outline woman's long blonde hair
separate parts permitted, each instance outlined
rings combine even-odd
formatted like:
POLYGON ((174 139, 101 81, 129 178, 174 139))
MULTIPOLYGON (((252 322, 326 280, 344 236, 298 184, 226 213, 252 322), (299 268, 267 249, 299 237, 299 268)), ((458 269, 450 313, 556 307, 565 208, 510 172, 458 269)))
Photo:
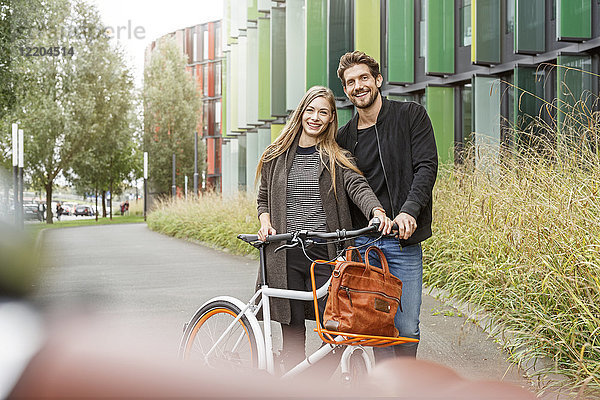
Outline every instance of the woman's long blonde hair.
POLYGON ((350 161, 347 152, 338 145, 335 139, 338 127, 338 121, 333 92, 328 88, 321 86, 312 86, 305 94, 297 107, 293 112, 284 127, 280 135, 264 151, 258 163, 255 180, 255 185, 258 181, 264 164, 276 158, 288 150, 296 138, 302 131, 302 117, 305 111, 311 102, 318 97, 322 97, 328 102, 332 115, 332 119, 327 128, 317 137, 316 148, 319 152, 321 156, 326 155, 329 159, 329 164, 328 169, 331 174, 334 192, 337 198, 336 183, 336 164, 342 167, 351 169, 358 173, 361 173, 355 165, 350 161))

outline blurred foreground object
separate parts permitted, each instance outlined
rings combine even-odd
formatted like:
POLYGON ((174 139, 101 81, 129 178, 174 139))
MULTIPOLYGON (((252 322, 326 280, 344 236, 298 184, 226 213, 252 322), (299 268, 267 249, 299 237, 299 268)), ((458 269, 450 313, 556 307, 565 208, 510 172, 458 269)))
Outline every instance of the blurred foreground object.
POLYGON ((369 378, 369 382, 372 387, 371 395, 376 393, 374 397, 381 397, 403 399, 452 399, 471 400, 493 399, 532 400, 536 398, 534 394, 525 389, 509 383, 497 381, 475 381, 464 379, 450 368, 428 361, 402 357, 382 362, 376 365, 369 378))

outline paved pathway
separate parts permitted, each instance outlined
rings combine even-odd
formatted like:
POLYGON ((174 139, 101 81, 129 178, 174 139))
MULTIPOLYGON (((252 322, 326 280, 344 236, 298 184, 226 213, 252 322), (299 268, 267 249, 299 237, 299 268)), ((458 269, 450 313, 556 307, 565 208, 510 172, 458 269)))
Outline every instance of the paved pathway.
MULTIPOLYGON (((54 310, 94 310, 98 316, 110 316, 116 326, 126 326, 136 332, 145 334, 164 342, 175 354, 184 323, 204 301, 216 295, 228 294, 245 300, 251 295, 256 277, 257 261, 233 255, 152 232, 143 224, 125 224, 46 230, 42 237, 46 268, 36 298, 41 305, 54 310)), ((466 378, 503 380, 526 386, 527 382, 519 370, 506 361, 506 355, 480 328, 469 322, 455 310, 424 294, 421 316, 422 341, 419 347, 418 357, 440 363, 450 367, 466 378)), ((319 342, 315 338, 308 346, 317 347, 319 342)))

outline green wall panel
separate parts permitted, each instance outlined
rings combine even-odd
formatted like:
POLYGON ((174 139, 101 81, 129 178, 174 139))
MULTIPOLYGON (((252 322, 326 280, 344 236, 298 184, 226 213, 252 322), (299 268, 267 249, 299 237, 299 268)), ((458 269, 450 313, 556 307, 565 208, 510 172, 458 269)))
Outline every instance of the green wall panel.
POLYGON ((236 140, 238 144, 238 160, 237 164, 238 172, 238 176, 237 189, 246 191, 246 136, 239 136, 236 140))
POLYGON ((258 5, 257 0, 247 0, 247 7, 248 5, 247 14, 247 19, 251 21, 256 21, 258 18, 258 5))
POLYGON ((238 70, 240 61, 239 60, 238 44, 233 42, 230 46, 230 62, 228 63, 229 67, 229 89, 228 100, 229 104, 228 123, 228 133, 238 131, 238 107, 239 103, 238 99, 239 95, 238 90, 238 81, 239 77, 238 70))
POLYGON ((267 13, 270 12, 271 8, 271 1, 269 0, 258 0, 257 5, 257 7, 258 11, 267 13))
POLYGON ((229 143, 227 142, 223 142, 221 148, 221 186, 223 195, 227 194, 229 190, 229 182, 231 175, 229 168, 230 164, 229 143))
POLYGON ((474 130, 476 153, 476 165, 480 168, 484 170, 490 169, 497 165, 499 160, 500 142, 501 100, 500 83, 498 78, 484 77, 475 76, 473 79, 473 114, 472 114, 474 130))
POLYGON ((587 39, 591 38, 591 6, 592 0, 556 0, 556 14, 557 40, 582 39, 587 39))
POLYGON ((591 116, 591 110, 595 110, 594 100, 597 96, 597 78, 588 72, 592 72, 592 60, 590 56, 581 56, 559 55, 557 58, 557 90, 558 106, 557 119, 559 131, 566 133, 568 129, 574 129, 574 131, 580 131, 588 126, 588 121, 591 116))
POLYGON ((247 125, 251 126, 259 124, 258 117, 258 106, 260 101, 259 94, 259 60, 258 37, 258 31, 256 27, 248 27, 247 32, 247 40, 248 44, 247 51, 247 59, 246 63, 247 67, 246 76, 246 95, 247 125))
POLYGON ((454 43, 454 0, 431 0, 427 2, 427 15, 426 19, 427 31, 426 60, 426 65, 425 69, 427 74, 450 74, 454 73, 454 58, 455 54, 454 43))
POLYGON ((306 2, 306 89, 316 85, 322 85, 327 86, 327 4, 327 0, 313 0, 306 2))
POLYGON ((387 6, 388 10, 387 16, 388 36, 387 44, 388 58, 388 75, 387 80, 391 82, 406 83, 414 83, 414 21, 415 15, 414 0, 388 0, 387 6))
POLYGON ((440 87, 428 86, 426 89, 426 108, 433 126, 437 149, 440 163, 453 163, 454 157, 454 88, 450 87, 440 87))
POLYGON ((271 79, 271 93, 270 116, 287 116, 286 101, 286 30, 285 9, 273 7, 271 11, 271 53, 270 60, 272 60, 270 64, 271 71, 270 75, 271 79))
POLYGON ((286 0, 286 7, 285 44, 286 52, 286 110, 291 110, 295 109, 305 92, 306 86, 305 34, 305 11, 304 4, 305 0, 286 0))
POLYGON ((501 21, 501 5, 500 0, 472 0, 472 47, 471 52, 472 58, 472 62, 476 64, 499 64, 501 61, 501 39, 503 31, 501 21))
POLYGON ((515 19, 514 42, 514 48, 516 53, 534 54, 545 52, 545 0, 513 0, 516 2, 515 7, 515 19))
POLYGON ((272 142, 271 139, 271 127, 267 127, 269 128, 259 128, 258 131, 258 146, 257 144, 259 158, 263 153, 268 145, 272 142))
POLYGON ((260 154, 258 154, 258 132, 247 132, 246 137, 246 183, 248 192, 254 192, 255 187, 254 182, 255 174, 258 161, 260 154))
POLYGON ((381 9, 380 0, 355 0, 354 21, 355 32, 354 32, 355 50, 363 51, 381 63, 380 30, 381 22, 380 7, 381 9))
POLYGON ((237 118, 236 123, 232 127, 232 131, 236 131, 240 132, 247 128, 247 74, 248 70, 247 65, 247 58, 248 42, 247 37, 241 35, 238 39, 237 50, 237 63, 233 64, 237 78, 237 85, 236 89, 233 93, 234 97, 234 101, 237 101, 237 118))
POLYGON ((329 35, 328 44, 329 48, 328 55, 329 64, 328 69, 328 85, 337 97, 346 97, 342 85, 337 75, 337 71, 340 57, 345 53, 353 50, 352 41, 352 0, 330 0, 329 5, 329 35))
POLYGON ((259 79, 258 86, 258 119, 262 121, 271 120, 271 71, 270 36, 271 30, 270 25, 271 19, 261 17, 258 20, 258 73, 259 79))
POLYGON ((402 101, 416 101, 415 95, 409 94, 403 94, 397 95, 393 94, 389 94, 386 96, 389 100, 402 101))
POLYGON ((535 118, 539 116, 543 105, 545 80, 543 76, 539 76, 537 67, 527 67, 519 66, 514 69, 514 101, 513 124, 518 131, 528 130, 529 131, 535 126, 535 118))
POLYGON ((272 124, 271 127, 271 134, 270 139, 271 139, 269 143, 272 143, 280 134, 284 126, 284 124, 272 124))
POLYGON ((337 109, 338 121, 338 128, 339 128, 345 125, 353 116, 353 108, 339 108, 337 109))
POLYGON ((228 92, 229 88, 227 83, 229 75, 228 70, 229 68, 228 63, 230 52, 224 52, 224 57, 221 62, 221 83, 222 87, 221 108, 221 135, 224 136, 227 134, 228 125, 229 109, 229 97, 228 92))

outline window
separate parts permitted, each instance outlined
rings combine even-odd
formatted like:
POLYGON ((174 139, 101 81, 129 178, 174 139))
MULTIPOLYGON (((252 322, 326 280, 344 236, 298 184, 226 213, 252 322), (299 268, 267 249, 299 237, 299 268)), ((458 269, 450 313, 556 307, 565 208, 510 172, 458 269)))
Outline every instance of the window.
POLYGON ((462 47, 470 46, 472 39, 471 16, 471 0, 463 0, 463 5, 460 10, 460 21, 462 41, 462 47))
POLYGON ((202 107, 202 136, 208 136, 208 130, 209 110, 209 106, 208 101, 204 101, 202 107))
POLYGON ((563 136, 569 135, 573 138, 585 130, 581 127, 587 127, 592 113, 598 109, 597 104, 594 100, 596 97, 598 80, 596 76, 590 73, 593 71, 592 62, 592 57, 587 55, 559 55, 557 59, 557 78, 558 116, 557 120, 559 129, 563 136))
POLYGON ((203 33, 203 60, 207 60, 209 57, 209 44, 208 31, 204 30, 203 33))
POLYGON ((420 20, 419 24, 420 36, 420 42, 419 57, 424 58, 427 52, 427 35, 426 22, 427 4, 427 0, 421 0, 420 5, 420 20))
POLYGON ((219 100, 215 101, 215 115, 214 120, 215 122, 213 135, 220 135, 221 131, 221 102, 222 101, 219 100))
POLYGON ((472 84, 465 84, 461 89, 461 110, 462 142, 464 146, 471 141, 472 137, 472 84))
POLYGON ((515 0, 506 0, 506 11, 505 32, 507 34, 512 33, 514 32, 515 10, 515 0))
POLYGON ((199 27, 195 27, 193 31, 193 46, 192 53, 193 51, 192 61, 197 63, 198 59, 198 41, 199 27))
POLYGON ((214 64, 214 70, 215 90, 215 96, 220 96, 221 94, 221 64, 222 63, 218 62, 214 64))
POLYGON ((221 31, 221 27, 220 23, 216 23, 215 26, 215 35, 214 33, 215 41, 215 57, 221 57, 222 55, 221 31))
POLYGON ((209 95, 208 90, 208 85, 209 81, 208 76, 208 64, 204 64, 202 65, 203 83, 203 96, 207 96, 209 95))

